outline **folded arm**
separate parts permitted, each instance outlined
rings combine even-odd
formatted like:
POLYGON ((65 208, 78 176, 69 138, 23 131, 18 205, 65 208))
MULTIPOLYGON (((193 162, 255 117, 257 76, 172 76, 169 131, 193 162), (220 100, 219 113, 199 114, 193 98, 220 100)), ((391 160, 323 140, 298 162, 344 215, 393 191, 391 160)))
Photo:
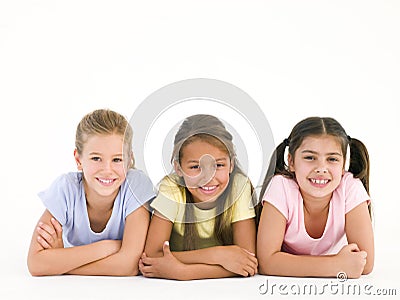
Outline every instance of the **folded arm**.
POLYGON ((47 209, 41 217, 33 234, 28 254, 27 262, 29 271, 33 276, 56 275, 63 274, 71 270, 94 261, 104 258, 115 253, 119 250, 119 242, 117 241, 106 240, 87 245, 68 248, 44 248, 40 242, 40 234, 38 233, 39 223, 42 223, 52 227, 53 226, 51 220, 53 217, 47 209))
POLYGON ((336 277, 339 272, 345 272, 349 278, 356 278, 360 276, 365 264, 366 252, 360 250, 356 244, 350 244, 346 246, 336 255, 315 256, 309 255, 297 255, 286 253, 281 251, 283 241, 286 227, 286 219, 274 206, 267 202, 264 205, 260 221, 257 242, 257 248, 259 263, 259 273, 267 275, 285 276, 308 277, 336 277))
POLYGON ((145 249, 145 253, 142 257, 142 266, 141 270, 144 276, 153 277, 161 277, 185 280, 207 278, 216 278, 236 276, 239 274, 243 276, 254 275, 257 269, 257 260, 254 255, 255 245, 255 229, 254 220, 251 219, 237 222, 233 224, 234 237, 234 241, 238 245, 223 246, 219 246, 196 250, 188 251, 170 252, 169 248, 166 250, 164 242, 169 241, 173 225, 172 222, 166 219, 156 212, 153 216, 150 226, 145 249), (171 272, 173 266, 175 271, 171 272), (250 228, 254 228, 253 232, 250 228))
POLYGON ((126 217, 126 221, 122 243, 119 251, 109 256, 104 258, 79 267, 68 272, 68 274, 87 275, 97 275, 120 276, 133 276, 137 275, 139 271, 138 267, 138 263, 143 251, 150 217, 149 212, 145 206, 142 206, 126 217))
POLYGON ((55 241, 55 236, 61 237, 61 233, 55 233, 52 237, 51 230, 44 231, 42 228, 52 228, 56 231, 57 223, 52 222, 53 216, 46 210, 40 219, 37 228, 33 234, 28 255, 28 268, 33 276, 69 274, 90 275, 111 275, 122 276, 137 275, 138 271, 138 261, 143 250, 149 222, 149 212, 145 207, 141 207, 129 215, 126 220, 123 240, 104 240, 86 245, 67 248, 60 247, 60 244, 55 241))

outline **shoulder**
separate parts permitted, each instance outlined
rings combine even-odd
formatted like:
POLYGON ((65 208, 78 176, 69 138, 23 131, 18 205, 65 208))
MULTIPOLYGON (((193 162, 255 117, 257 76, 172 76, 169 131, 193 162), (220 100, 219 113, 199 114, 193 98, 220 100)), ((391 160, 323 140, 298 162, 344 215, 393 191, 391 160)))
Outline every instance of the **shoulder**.
POLYGON ((245 175, 241 173, 238 173, 234 175, 233 181, 233 185, 234 187, 238 187, 238 186, 242 187, 246 185, 251 185, 251 182, 249 178, 245 175))
POLYGON ((163 177, 163 179, 159 182, 158 187, 158 194, 157 198, 164 198, 173 199, 175 203, 176 202, 184 202, 186 201, 185 192, 185 187, 179 183, 180 181, 180 177, 175 174, 171 174, 163 177))
POLYGON ((263 202, 268 202, 280 211, 288 221, 290 215, 292 211, 294 211, 299 204, 299 195, 300 193, 299 188, 295 180, 281 175, 274 175, 269 184, 263 197, 263 202))
POLYGON ((342 177, 341 181, 337 189, 339 190, 348 191, 354 189, 360 189, 358 188, 364 189, 363 185, 360 179, 359 178, 355 178, 353 174, 351 172, 347 172, 347 170, 342 177))
POLYGON ((170 191, 174 191, 178 192, 179 191, 184 190, 184 186, 179 183, 180 181, 180 177, 175 174, 169 174, 171 175, 167 175, 162 178, 158 185, 159 189, 161 190, 165 189, 170 191))
POLYGON ((50 189, 61 191, 63 190, 66 191, 72 191, 79 190, 82 184, 82 173, 80 172, 68 172, 70 173, 65 173, 59 176, 55 179, 51 185, 50 189))
POLYGON ((279 189, 283 191, 288 191, 293 190, 298 191, 299 187, 297 183, 294 179, 281 175, 274 175, 271 180, 267 188, 267 191, 275 189, 279 189))
MULTIPOLYGON (((345 172, 339 185, 337 189, 336 188, 336 193, 340 199, 344 199, 346 213, 356 206, 362 202, 366 201, 370 202, 370 198, 365 188, 360 179, 354 177, 351 172, 345 172)), ((343 202, 342 200, 338 202, 343 202)))
POLYGON ((121 187, 121 193, 130 195, 133 194, 140 198, 144 198, 153 197, 154 192, 154 188, 153 184, 150 179, 143 171, 136 169, 131 169, 127 172, 125 181, 121 187))
POLYGON ((126 181, 134 183, 135 182, 137 182, 142 183, 143 181, 147 183, 147 182, 151 182, 149 177, 141 170, 137 169, 129 169, 126 175, 126 181))

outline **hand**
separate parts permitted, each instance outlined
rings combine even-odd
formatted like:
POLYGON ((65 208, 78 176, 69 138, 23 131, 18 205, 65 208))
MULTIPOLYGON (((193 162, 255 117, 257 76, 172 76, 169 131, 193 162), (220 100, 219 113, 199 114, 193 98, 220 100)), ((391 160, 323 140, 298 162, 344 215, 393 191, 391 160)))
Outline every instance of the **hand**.
POLYGON ((338 265, 340 266, 341 270, 345 272, 348 278, 359 278, 363 272, 366 261, 367 253, 364 251, 360 251, 357 244, 350 244, 343 247, 336 256, 338 260, 338 265))
POLYGON ((62 227, 59 222, 55 219, 51 217, 51 223, 50 225, 46 223, 41 222, 40 221, 36 230, 38 234, 37 241, 43 249, 58 248, 64 248, 62 236, 62 227))
POLYGON ((236 245, 229 246, 222 246, 218 248, 220 252, 218 260, 220 265, 229 271, 246 277, 255 275, 257 273, 258 263, 257 259, 254 253, 252 253, 247 250, 236 245))
POLYGON ((163 256, 154 258, 147 257, 145 253, 143 253, 141 258, 139 261, 139 269, 144 277, 151 277, 171 279, 175 279, 179 280, 182 273, 182 269, 184 266, 184 264, 174 257, 170 250, 168 240, 163 245, 163 256))

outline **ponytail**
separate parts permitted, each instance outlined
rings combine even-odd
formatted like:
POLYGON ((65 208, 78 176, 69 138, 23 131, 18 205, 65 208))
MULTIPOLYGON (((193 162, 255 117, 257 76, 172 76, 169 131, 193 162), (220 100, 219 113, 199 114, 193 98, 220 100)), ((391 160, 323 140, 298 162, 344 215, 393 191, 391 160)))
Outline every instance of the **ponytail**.
POLYGON ((355 178, 359 178, 363 184, 367 192, 369 193, 369 173, 370 169, 369 156, 367 149, 363 143, 357 139, 353 138, 349 138, 350 154, 350 162, 348 171, 352 173, 355 178))
MULTIPOLYGON (((359 140, 348 136, 349 143, 350 149, 350 162, 348 171, 352 173, 355 178, 359 178, 363 184, 368 194, 369 194, 369 176, 370 168, 369 155, 367 149, 363 143, 359 140)), ((371 202, 369 202, 368 207, 369 212, 371 217, 372 214, 371 210, 371 202)))
POLYGON ((259 202, 262 203, 262 199, 271 179, 275 175, 283 175, 290 178, 294 178, 294 174, 290 172, 288 167, 285 162, 285 151, 286 147, 289 147, 290 141, 289 139, 286 139, 278 145, 274 151, 272 155, 266 175, 263 182, 259 197, 259 202))

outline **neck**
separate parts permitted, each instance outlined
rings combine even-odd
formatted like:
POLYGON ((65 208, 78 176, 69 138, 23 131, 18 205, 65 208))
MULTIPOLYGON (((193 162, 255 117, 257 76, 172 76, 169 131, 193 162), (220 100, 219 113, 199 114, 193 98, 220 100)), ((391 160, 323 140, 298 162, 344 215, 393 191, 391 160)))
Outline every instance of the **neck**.
POLYGON ((329 209, 329 208, 331 197, 333 195, 329 195, 323 198, 304 197, 302 194, 303 198, 303 205, 304 209, 307 213, 311 215, 318 214, 325 212, 329 209))
POLYGON ((94 193, 94 192, 87 188, 86 184, 84 182, 85 192, 85 196, 88 209, 94 209, 100 211, 106 212, 112 210, 114 203, 114 201, 119 191, 120 190, 116 190, 112 195, 108 196, 102 196, 98 194, 94 193))

